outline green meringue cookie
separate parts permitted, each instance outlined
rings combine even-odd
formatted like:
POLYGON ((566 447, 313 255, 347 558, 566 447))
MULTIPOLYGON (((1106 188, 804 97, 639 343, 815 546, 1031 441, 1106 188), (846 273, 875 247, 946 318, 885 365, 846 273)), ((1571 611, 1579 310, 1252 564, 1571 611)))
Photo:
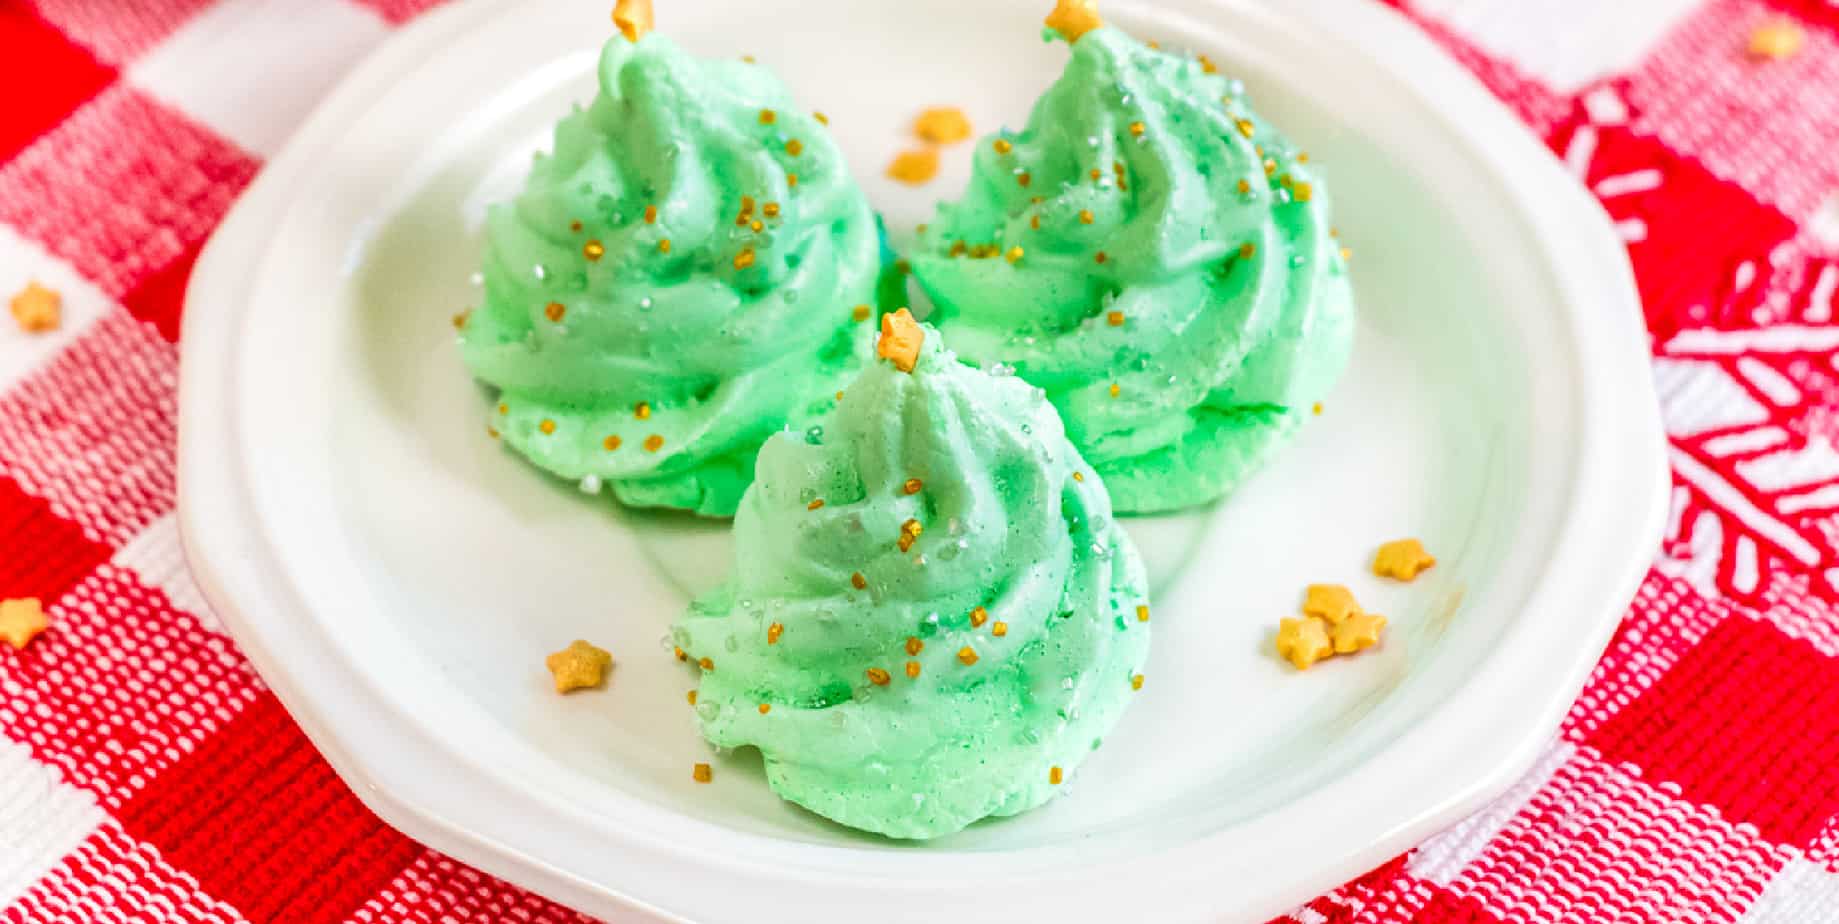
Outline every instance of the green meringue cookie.
POLYGON ((957 362, 929 329, 912 373, 878 359, 852 384, 821 438, 778 433, 762 448, 757 474, 735 520, 736 572, 729 584, 695 602, 673 628, 674 641, 694 659, 709 658, 695 705, 705 737, 719 747, 757 746, 772 788, 783 797, 845 825, 903 839, 946 835, 984 817, 1013 815, 1046 802, 1121 716, 1148 651, 1146 580, 1138 553, 1113 520, 1105 488, 1066 439, 1057 414, 1040 391, 1013 377, 996 377, 957 362), (898 543, 909 520, 921 530, 906 551, 898 543))
POLYGON ((553 154, 538 157, 522 195, 490 210, 484 268, 485 300, 461 328, 463 358, 476 377, 500 389, 490 426, 536 465, 562 477, 606 484, 627 505, 683 508, 711 516, 731 516, 749 482, 759 445, 775 430, 813 426, 834 408, 833 394, 859 371, 866 326, 882 266, 877 222, 824 125, 795 106, 786 88, 763 67, 739 61, 699 61, 656 33, 635 42, 616 37, 607 43, 599 63, 599 95, 556 125, 553 154))
POLYGON ((1344 258, 1330 231, 1328 191, 1305 157, 1250 109, 1238 83, 1212 73, 1210 64, 1147 47, 1115 28, 1102 27, 1080 36, 1063 75, 1036 103, 1025 130, 983 140, 976 153, 972 180, 959 203, 942 205, 911 254, 914 273, 937 307, 934 318, 968 362, 1011 364, 1022 378, 1045 389, 1062 414, 1071 440, 1104 477, 1120 514, 1165 511, 1207 502, 1228 492, 1259 466, 1331 387, 1346 365, 1353 333, 1353 301, 1344 258))

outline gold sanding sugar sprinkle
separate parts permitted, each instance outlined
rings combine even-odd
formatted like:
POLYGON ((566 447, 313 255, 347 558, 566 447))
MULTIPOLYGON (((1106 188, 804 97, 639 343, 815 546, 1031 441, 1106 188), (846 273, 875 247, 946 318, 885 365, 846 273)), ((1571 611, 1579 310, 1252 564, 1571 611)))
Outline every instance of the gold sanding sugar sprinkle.
POLYGON ((920 676, 921 670, 921 665, 919 661, 906 661, 905 668, 906 675, 910 678, 916 678, 920 676))
POLYGON ((1049 781, 1051 785, 1060 785, 1063 781, 1064 777, 1064 773, 1062 768, 1058 766, 1052 766, 1049 772, 1049 781))
POLYGON ((681 662, 689 660, 687 654, 680 646, 673 646, 673 652, 676 659, 681 662))
POLYGON ((853 587, 859 590, 866 589, 867 583, 865 576, 859 572, 854 572, 851 576, 850 580, 853 587))
POLYGON ((649 224, 656 223, 658 215, 658 208, 654 205, 646 205, 643 215, 643 220, 649 224))
POLYGON ((545 308, 545 315, 551 322, 560 322, 563 318, 565 314, 565 308, 560 302, 549 302, 545 308))
POLYGON ((1107 262, 1107 254, 1103 251, 1097 251, 1094 256, 1095 262, 1099 264, 1103 264, 1107 262))
POLYGON ((508 414, 508 404, 502 402, 497 406, 497 410, 500 415, 508 414))
POLYGON ((835 393, 835 400, 840 402, 844 397, 844 391, 840 390, 835 393))
POLYGON ((1196 59, 1204 73, 1210 74, 1217 73, 1217 66, 1205 55, 1197 55, 1196 59))
POLYGON ((1351 258, 1351 249, 1344 247, 1340 251, 1340 255, 1344 261, 1351 258))
POLYGON ((886 168, 886 175, 890 178, 909 185, 918 185, 928 182, 936 176, 939 168, 939 156, 937 151, 931 147, 899 152, 886 168))
POLYGON ((1136 608, 1136 614, 1139 622, 1146 622, 1150 620, 1150 608, 1146 605, 1138 605, 1136 608))
POLYGON ((924 529, 917 519, 909 519, 902 524, 897 541, 897 545, 902 553, 909 551, 924 529))
POLYGON ((1143 674, 1134 674, 1131 679, 1131 686, 1133 690, 1141 690, 1143 686, 1145 678, 1143 674))
POLYGON ((777 119, 777 115, 775 111, 770 109, 762 109, 759 113, 759 120, 760 124, 774 124, 777 119))
POLYGON ((1040 217, 1038 213, 1031 217, 1030 225, 1032 229, 1039 230, 1041 225, 1040 217))
POLYGON ((495 440, 500 438, 500 434, 498 430, 488 425, 487 429, 488 437, 495 440))
POLYGON ((1250 259, 1256 254, 1256 245, 1251 242, 1246 242, 1241 245, 1238 250, 1238 255, 1240 259, 1250 259))
POLYGON ((1121 388, 1119 384, 1114 382, 1110 384, 1108 391, 1111 397, 1115 398, 1119 396, 1121 392, 1121 388))
POLYGON ((1248 119, 1236 119, 1235 125, 1240 134, 1248 139, 1253 137, 1255 130, 1254 123, 1248 119))
POLYGON ((696 706, 698 695, 698 691, 694 690, 687 691, 686 699, 689 705, 696 706))
POLYGON ((539 429, 543 434, 548 435, 553 434, 556 428, 555 422, 551 419, 545 418, 539 424, 539 429))
POLYGON ((795 157, 801 155, 803 150, 803 143, 798 139, 794 138, 787 141, 785 148, 787 154, 795 157))
POLYGON ((903 483, 902 487, 903 493, 910 495, 917 494, 922 490, 923 484, 920 478, 909 478, 903 483))
POLYGON ((852 310, 852 318, 856 321, 863 321, 868 319, 873 310, 866 304, 856 305, 852 310))
POLYGON ((667 254, 671 252, 672 245, 670 238, 662 238, 658 243, 658 250, 662 253, 667 254))
POLYGON ((1306 182, 1298 182, 1293 185, 1292 190, 1295 198, 1299 201, 1307 202, 1311 200, 1312 196, 1312 185, 1306 182))
POLYGON ((660 435, 654 434, 647 437, 643 444, 644 449, 649 452, 656 452, 664 446, 665 439, 660 435))
POLYGON ((1024 257, 1024 249, 1020 246, 1011 246, 1006 255, 1006 260, 1012 264, 1017 263, 1024 257))
POLYGON ((1263 169, 1268 178, 1276 173, 1277 167, 1275 160, 1267 158, 1263 162, 1263 169))
POLYGON ((1000 621, 995 621, 991 627, 992 635, 998 637, 1006 636, 1008 628, 1006 622, 1000 621))
POLYGON ((575 220, 570 223, 570 230, 573 232, 578 233, 582 231, 584 227, 583 223, 579 220, 575 220))
POLYGON ((737 270, 744 270, 754 265, 756 258, 753 248, 743 248, 735 257, 733 261, 734 268, 737 270))
POLYGON ((1017 175, 1016 179, 1019 185, 1023 187, 1027 187, 1031 184, 1032 178, 1030 172, 1024 171, 1017 175))
POLYGON ((988 620, 988 613, 985 607, 981 606, 975 606, 969 613, 969 618, 973 627, 980 627, 988 620))
POLYGON ((584 244, 582 250, 584 257, 590 261, 597 261, 603 257, 605 253, 605 247, 599 240, 590 240, 584 244))
POLYGON ((1077 482, 1082 482, 1085 480, 1082 472, 1076 471, 1072 473, 1073 479, 1077 482))
POLYGON ((470 309, 457 313, 452 318, 452 324, 455 329, 464 329, 470 318, 471 310, 470 309))
POLYGON ((813 116, 820 124, 828 126, 829 122, 829 119, 826 114, 820 111, 813 111, 813 116))
POLYGON ((1082 224, 1093 225, 1095 218, 1091 210, 1087 209, 1082 209, 1079 214, 1079 218, 1082 224))
POLYGON ((865 673, 870 681, 876 685, 885 686, 890 682, 891 677, 888 671, 881 668, 876 667, 874 668, 868 668, 865 673))
POLYGON ((910 655, 917 655, 924 649, 924 642, 916 636, 909 636, 905 642, 905 651, 910 655))
POLYGON ((1103 174, 1101 170, 1097 168, 1094 168, 1089 171, 1089 178, 1096 182, 1102 178, 1103 174))
POLYGON ((1123 326, 1125 322, 1125 316, 1123 312, 1114 310, 1107 313, 1107 322, 1110 326, 1117 327, 1123 326))
POLYGON ((796 187, 799 182, 798 174, 788 172, 786 176, 786 180, 788 187, 796 187))
POLYGON ((1300 164, 1307 164, 1310 159, 1310 155, 1306 152, 1299 152, 1294 160, 1300 164))
POLYGON ((640 420, 649 419, 652 413, 652 409, 648 402, 641 401, 636 404, 634 408, 634 414, 635 418, 640 420))
POLYGON ((766 218, 777 218, 780 214, 780 205, 776 202, 768 201, 762 207, 762 211, 766 218))
POLYGON ((769 713, 771 709, 771 705, 767 703, 762 703, 758 705, 758 712, 763 715, 769 713))
POLYGON ((1312 409, 1313 414, 1320 415, 1323 410, 1323 405, 1320 401, 1313 404, 1312 409))
POLYGON ((701 669, 705 671, 712 671, 714 668, 714 663, 710 657, 704 657, 699 659, 698 664, 701 669))
POLYGON ((768 644, 776 644, 779 640, 783 633, 784 629, 782 623, 775 622, 769 625, 766 635, 768 644))
POLYGON ((603 448, 608 451, 613 451, 618 449, 622 444, 622 439, 617 435, 608 435, 602 442, 603 448))
POLYGON ((824 499, 819 498, 811 501, 807 506, 807 510, 814 511, 823 507, 826 503, 824 499))
POLYGON ((692 775, 694 780, 699 783, 709 783, 712 779, 712 769, 710 765, 706 763, 696 763, 693 767, 692 775))
POLYGON ((992 146, 994 151, 998 154, 1007 155, 1014 149, 1012 143, 1006 139, 1002 138, 996 138, 992 146))
POLYGON ((974 665, 979 659, 977 652, 970 646, 966 645, 957 652, 957 658, 965 665, 974 665))
POLYGON ((1141 121, 1130 123, 1129 132, 1136 137, 1141 137, 1145 132, 1145 124, 1141 121))
POLYGON ((1237 184, 1238 192, 1243 195, 1250 193, 1252 188, 1250 182, 1245 179, 1240 179, 1237 184))

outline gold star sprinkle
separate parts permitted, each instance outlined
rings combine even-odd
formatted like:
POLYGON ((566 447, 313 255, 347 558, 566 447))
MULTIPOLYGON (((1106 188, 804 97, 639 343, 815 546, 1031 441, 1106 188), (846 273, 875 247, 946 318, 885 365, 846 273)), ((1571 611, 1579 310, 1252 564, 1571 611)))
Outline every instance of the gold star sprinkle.
POLYGON ((1306 670, 1319 660, 1332 656, 1333 648, 1327 633, 1327 622, 1314 616, 1300 619, 1286 618, 1281 621, 1276 641, 1277 653, 1288 660, 1299 670, 1306 670))
POLYGON ((1764 23, 1755 29, 1750 36, 1748 47, 1749 54, 1754 57, 1778 61, 1793 57, 1801 50, 1805 37, 1803 30, 1794 22, 1783 19, 1775 19, 1764 23))
POLYGON ((967 645, 961 648, 957 653, 957 658, 964 664, 968 666, 973 665, 979 660, 978 654, 972 647, 967 645))
POLYGON ((923 330, 907 308, 903 307, 881 317, 881 332, 875 348, 879 357, 891 360, 899 371, 910 373, 914 370, 925 335, 923 330))
POLYGON ((1045 20, 1045 25, 1058 33, 1070 43, 1076 42, 1085 34, 1103 25, 1095 0, 1058 0, 1056 7, 1045 20))
POLYGON ((1362 612, 1359 605, 1350 591, 1345 586, 1336 584, 1309 584, 1302 610, 1305 615, 1319 617, 1334 625, 1340 624, 1350 616, 1362 612))
POLYGON ((10 300, 10 309, 18 328, 28 333, 42 333, 56 330, 61 324, 62 299, 58 292, 33 281, 10 300))
POLYGON ((48 628, 49 620, 38 598, 19 598, 0 601, 0 639, 4 639, 16 650, 23 650, 31 641, 48 628))
POLYGON ((972 124, 966 115, 957 107, 933 107, 923 111, 915 118, 914 131, 918 137, 931 144, 954 144, 970 138, 973 133, 972 124))
POLYGON ((692 775, 694 780, 699 783, 709 783, 712 779, 712 769, 710 765, 706 763, 696 763, 693 767, 692 775))
POLYGON ((1373 571, 1376 575, 1395 578, 1402 581, 1411 581, 1422 571, 1434 566, 1437 560, 1426 551, 1419 540, 1408 538, 1385 543, 1378 550, 1373 565, 1373 571))
POLYGON ((1350 654, 1377 645, 1387 624, 1386 618, 1381 615, 1355 611, 1332 629, 1332 644, 1336 654, 1350 654))
POLYGON ((645 35, 652 31, 654 24, 653 8, 651 0, 618 0, 612 14, 612 19, 623 36, 628 40, 636 43, 645 35))
POLYGON ((890 178, 907 185, 921 185, 933 179, 937 174, 940 164, 938 150, 931 148, 922 148, 900 152, 895 156, 886 169, 886 175, 890 178))
POLYGON ((607 670, 614 664, 610 653, 583 640, 576 640, 566 648, 548 655, 545 662, 554 679, 555 688, 558 693, 568 693, 575 690, 597 687, 603 683, 607 670))

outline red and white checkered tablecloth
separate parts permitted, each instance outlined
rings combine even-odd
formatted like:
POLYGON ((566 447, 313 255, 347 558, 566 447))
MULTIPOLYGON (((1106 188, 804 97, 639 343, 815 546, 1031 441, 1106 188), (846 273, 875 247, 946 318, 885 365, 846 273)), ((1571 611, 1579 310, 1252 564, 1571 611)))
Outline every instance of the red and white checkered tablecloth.
MULTIPOLYGON (((1603 660, 1536 768, 1494 804, 1409 853, 1279 920, 1303 922, 1740 921, 1750 924, 1839 920, 1839 324, 1839 0, 1414 0, 1405 10, 1525 118, 1603 202, 1627 242, 1644 300, 1674 468, 1674 507, 1666 544, 1603 660), (1800 33, 1799 50, 1779 60, 1748 53, 1756 29, 1779 20, 1800 33)), ((0 643, 0 921, 557 922, 580 917, 420 846, 378 822, 333 775, 207 610, 184 569, 174 523, 175 384, 181 292, 202 241, 294 124, 351 63, 433 0, 0 0, 0 300, 37 280, 63 294, 62 329, 27 335, 0 314, 0 598, 42 598, 53 626, 22 652, 0 643)))

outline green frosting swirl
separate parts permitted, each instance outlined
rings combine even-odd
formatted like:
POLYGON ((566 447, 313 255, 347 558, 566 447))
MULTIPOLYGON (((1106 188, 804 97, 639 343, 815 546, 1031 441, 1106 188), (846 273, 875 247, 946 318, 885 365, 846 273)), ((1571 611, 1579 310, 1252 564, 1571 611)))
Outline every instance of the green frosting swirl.
POLYGON ((708 515, 731 516, 752 476, 755 455, 767 435, 789 425, 803 430, 834 409, 833 395, 861 366, 850 333, 864 331, 853 309, 874 302, 881 247, 876 221, 831 138, 816 118, 794 108, 788 91, 764 68, 741 61, 699 61, 653 33, 636 43, 615 37, 601 55, 597 98, 556 125, 553 154, 538 157, 522 195, 489 213, 483 301, 462 328, 462 355, 475 376, 501 390, 491 426, 535 464, 562 477, 606 483, 625 504, 684 508, 708 515))
POLYGON ((696 707, 705 737, 719 747, 758 746, 776 793, 843 824, 901 838, 929 838, 953 832, 983 817, 1012 815, 1043 803, 1057 790, 1052 767, 1069 775, 1121 715, 1148 649, 1145 576, 1134 546, 1113 521, 1104 486, 1065 439, 1058 415, 1035 387, 959 364, 930 331, 912 374, 877 360, 849 389, 821 442, 783 433, 767 441, 735 524, 737 570, 730 583, 695 603, 674 627, 674 640, 694 659, 709 658, 696 707), (897 542, 909 519, 924 529, 906 551, 897 542), (971 614, 979 606, 988 614, 979 627, 971 614), (968 646, 977 659, 966 665, 959 653, 968 646))
POLYGON ((1352 298, 1343 258, 1330 231, 1328 191, 1305 158, 1248 107, 1239 84, 1217 75, 1203 62, 1150 49, 1114 28, 1099 28, 1078 39, 1064 74, 1036 103, 1025 130, 981 141, 963 200, 941 206, 911 255, 914 272, 938 308, 934 319, 970 362, 1010 364, 1060 409, 1072 441, 1102 474, 1120 513, 1153 512, 1202 503, 1226 493, 1262 462, 1331 386, 1345 365, 1352 339, 1352 298))

